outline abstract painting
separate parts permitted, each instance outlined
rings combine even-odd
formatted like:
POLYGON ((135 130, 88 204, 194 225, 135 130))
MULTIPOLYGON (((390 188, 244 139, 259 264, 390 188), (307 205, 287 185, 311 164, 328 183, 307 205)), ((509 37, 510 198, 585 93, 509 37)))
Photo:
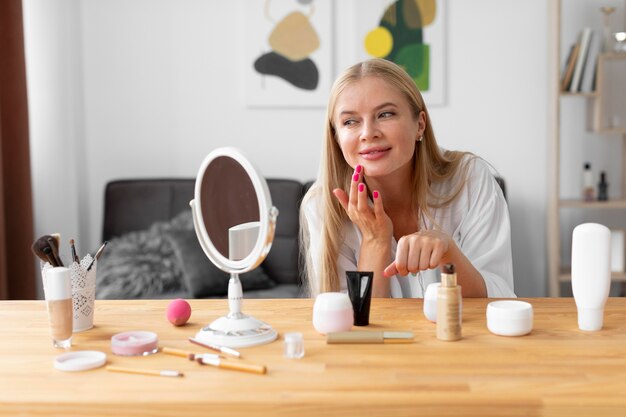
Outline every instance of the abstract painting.
POLYGON ((443 105, 445 101, 445 0, 370 0, 366 2, 353 0, 337 2, 337 16, 353 16, 348 25, 343 25, 339 36, 346 41, 338 43, 338 65, 344 68, 356 62, 371 58, 383 58, 395 62, 406 70, 417 85, 429 106, 443 105), (354 32, 351 37, 349 31, 354 32))
POLYGON ((246 32, 245 41, 246 97, 248 106, 296 107, 318 107, 326 104, 333 75, 331 65, 332 42, 331 37, 331 2, 326 0, 245 0, 246 32))

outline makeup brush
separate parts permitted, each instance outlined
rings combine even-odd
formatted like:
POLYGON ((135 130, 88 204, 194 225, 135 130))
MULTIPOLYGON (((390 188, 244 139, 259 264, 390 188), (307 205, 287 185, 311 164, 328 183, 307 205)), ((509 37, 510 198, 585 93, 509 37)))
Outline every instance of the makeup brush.
POLYGON ((175 370, 160 370, 146 369, 130 368, 108 365, 106 368, 107 371, 147 375, 161 376, 172 377, 183 377, 185 373, 175 370))
POLYGON ((49 235, 54 239, 57 248, 59 248, 61 244, 61 237, 60 233, 53 233, 49 235))
POLYGON ((56 234, 54 235, 46 235, 46 238, 52 251, 52 255, 55 259, 57 264, 57 266, 64 266, 62 261, 59 255, 59 245, 60 235, 56 234))
POLYGON ((240 362, 223 360, 215 356, 219 355, 209 355, 211 356, 204 355, 206 356, 197 357, 196 360, 199 364, 204 365, 209 365, 221 368, 232 370, 261 374, 266 374, 267 370, 266 366, 262 365, 250 364, 240 362))
MULTIPOLYGON (((38 240, 37 240, 31 245, 31 249, 34 254, 40 259, 44 262, 48 262, 48 259, 46 254, 44 254, 43 249, 38 246, 38 240)), ((47 245, 44 247, 48 247, 47 245)))
POLYGON ((99 259, 102 254, 104 250, 104 249, 108 243, 108 241, 104 241, 102 245, 100 247, 95 254, 93 259, 87 268, 87 271, 90 271, 95 262, 99 259))
POLYGON ((32 252, 38 257, 45 262, 49 262, 53 266, 60 266, 57 262, 52 249, 48 240, 49 235, 44 235, 36 240, 31 247, 32 252))
POLYGON ((46 259, 44 260, 49 263, 53 266, 57 266, 56 263, 56 261, 52 255, 52 251, 50 247, 46 247, 43 249, 43 253, 46 259))
POLYGON ((73 261, 73 262, 80 263, 80 259, 78 255, 76 250, 74 238, 70 240, 71 253, 73 261))

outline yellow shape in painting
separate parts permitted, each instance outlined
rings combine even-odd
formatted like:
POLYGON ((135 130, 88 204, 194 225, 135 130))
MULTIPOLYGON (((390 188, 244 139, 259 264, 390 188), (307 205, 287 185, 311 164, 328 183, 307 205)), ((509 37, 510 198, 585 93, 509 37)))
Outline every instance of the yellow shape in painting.
POLYGON ((416 5, 419 10, 421 18, 421 26, 422 28, 429 25, 434 21, 436 14, 437 9, 435 0, 416 0, 416 5))
POLYGON ((278 23, 270 35, 269 40, 269 44, 274 51, 293 61, 299 61, 305 59, 312 53, 319 48, 320 44, 319 38, 315 30, 306 16, 300 12, 293 12, 278 23))
POLYGON ((380 26, 367 33, 365 40, 365 49, 370 55, 379 58, 384 58, 391 52, 393 45, 393 38, 389 30, 384 27, 380 26))

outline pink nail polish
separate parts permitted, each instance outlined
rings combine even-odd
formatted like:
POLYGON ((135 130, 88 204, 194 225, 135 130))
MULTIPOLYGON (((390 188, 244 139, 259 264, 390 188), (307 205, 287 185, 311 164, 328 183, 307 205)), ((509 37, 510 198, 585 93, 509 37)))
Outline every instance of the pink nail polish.
POLYGON ((365 187, 366 186, 362 183, 360 183, 358 187, 358 191, 361 192, 363 192, 365 187))
POLYGON ((353 182, 354 180, 355 182, 359 180, 359 174, 354 174, 353 178, 353 182))
POLYGON ((373 198, 376 199, 380 196, 379 195, 378 191, 374 191, 373 194, 373 198))
POLYGON ((362 168, 362 166, 360 165, 358 165, 355 167, 356 173, 359 173, 360 175, 362 168))

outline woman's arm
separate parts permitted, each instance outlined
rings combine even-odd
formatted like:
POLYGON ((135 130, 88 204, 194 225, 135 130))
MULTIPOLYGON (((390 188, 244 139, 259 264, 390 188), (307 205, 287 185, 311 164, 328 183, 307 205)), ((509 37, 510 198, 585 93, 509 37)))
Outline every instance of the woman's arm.
POLYGON ((387 239, 386 244, 375 239, 367 238, 363 237, 359 253, 358 271, 373 271, 374 273, 372 292, 372 297, 390 297, 391 293, 390 290, 389 279, 383 275, 384 268, 388 265, 391 259, 391 240, 387 239))
POLYGON ((467 198, 457 203, 453 210, 464 210, 464 215, 454 234, 454 239, 442 231, 432 230, 422 231, 402 237, 399 241, 395 259, 384 271, 385 277, 397 274, 403 275, 437 267, 447 263, 455 263, 458 278, 464 297, 514 297, 510 235, 510 227, 507 205, 500 189, 484 161, 477 159, 472 167, 465 190, 467 198))
POLYGON ((442 257, 440 265, 448 264, 449 263, 454 264, 456 268, 458 283, 461 287, 463 297, 478 297, 482 298, 487 297, 487 289, 484 278, 480 273, 458 247, 455 242, 451 239, 451 244, 446 254, 442 257))
POLYGON ((387 215, 384 209, 382 199, 378 191, 374 190, 372 194, 373 200, 373 208, 369 203, 366 183, 360 181, 362 177, 361 169, 358 165, 353 175, 349 196, 343 189, 334 189, 333 193, 346 212, 352 223, 356 225, 362 236, 359 252, 358 270, 375 272, 372 291, 372 297, 390 297, 390 282, 383 274, 384 269, 391 259, 391 240, 393 229, 392 221, 387 215))

